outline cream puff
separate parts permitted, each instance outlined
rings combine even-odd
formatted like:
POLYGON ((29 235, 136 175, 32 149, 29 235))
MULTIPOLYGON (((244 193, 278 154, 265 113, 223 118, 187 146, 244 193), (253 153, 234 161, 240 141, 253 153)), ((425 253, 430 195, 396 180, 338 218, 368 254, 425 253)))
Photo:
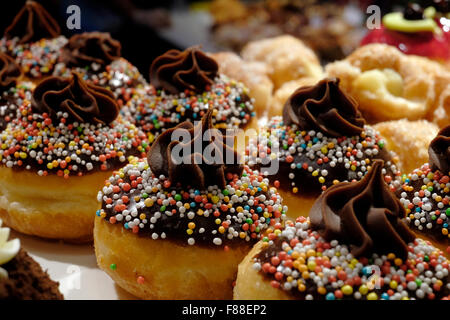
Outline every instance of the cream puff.
POLYGON ((227 136, 223 136, 212 124, 213 112, 211 108, 195 127, 189 120, 161 134, 153 144, 146 159, 136 159, 112 175, 97 196, 101 204, 95 221, 94 242, 98 265, 121 287, 139 298, 149 299, 232 299, 232 285, 236 275, 237 266, 258 239, 263 238, 266 231, 275 234, 279 232, 287 210, 275 188, 270 188, 268 180, 241 163, 240 157, 228 142, 227 136))
POLYGON ((12 57, 22 69, 26 77, 33 81, 39 81, 46 76, 51 75, 60 55, 61 49, 67 42, 67 38, 60 34, 60 27, 56 21, 38 2, 27 0, 23 7, 15 17, 12 22, 6 29, 3 36, 0 40, 0 51, 6 53, 12 57))
POLYGON ((304 77, 308 77, 315 78, 318 82, 323 76, 323 69, 315 53, 300 40, 292 36, 286 35, 250 42, 241 50, 241 55, 245 61, 256 61, 265 63, 269 71, 269 75, 277 90, 284 83, 293 80, 297 80, 304 77))
POLYGON ((58 288, 58 283, 51 280, 47 272, 43 271, 39 264, 31 258, 21 246, 19 239, 8 240, 10 229, 2 226, 2 221, 0 218, 0 300, 60 300, 64 299, 58 288))
POLYGON ((375 160, 372 167, 362 180, 354 183, 340 183, 326 190, 317 200, 312 208, 308 218, 300 217, 293 221, 287 221, 284 229, 272 240, 260 241, 240 264, 234 291, 234 299, 240 300, 275 299, 321 300, 450 300, 450 288, 449 261, 442 252, 423 239, 416 238, 402 220, 406 211, 384 181, 382 161, 375 160))
POLYGON ((329 78, 320 81, 314 86, 301 87, 294 92, 286 102, 283 111, 283 117, 273 117, 266 126, 261 129, 257 140, 252 138, 247 148, 247 164, 267 175, 276 187, 287 192, 283 197, 290 208, 290 216, 294 218, 302 215, 306 216, 315 200, 327 188, 341 181, 359 181, 367 173, 375 159, 381 159, 385 161, 383 172, 387 181, 391 181, 399 177, 400 173, 396 164, 398 159, 388 148, 385 141, 372 127, 365 125, 365 121, 358 110, 356 101, 341 90, 338 79, 329 78))
POLYGON ((248 126, 255 114, 254 109, 254 101, 249 95, 248 89, 240 82, 233 80, 218 72, 219 68, 216 61, 196 47, 191 47, 181 52, 177 50, 170 50, 154 60, 150 69, 150 85, 145 87, 144 92, 133 95, 122 110, 123 115, 148 134, 150 142, 163 131, 173 127, 186 120, 195 121, 200 120, 210 107, 215 108, 212 120, 215 127, 225 130, 229 128, 243 127, 248 126))
POLYGON ((71 78, 50 77, 44 80, 31 92, 26 94, 19 107, 15 118, 10 121, 0 135, 0 218, 10 227, 23 233, 51 239, 61 239, 74 242, 91 241, 94 220, 91 214, 97 207, 96 194, 106 178, 114 171, 125 165, 128 156, 139 156, 145 153, 148 148, 145 135, 119 115, 119 107, 111 91, 87 83, 75 72, 71 78))
POLYGON ((383 121, 396 120, 404 118, 411 120, 428 119, 433 122, 440 123, 445 117, 445 110, 448 110, 450 99, 446 99, 450 93, 449 89, 450 73, 438 63, 421 57, 406 55, 394 47, 383 44, 369 44, 358 49, 343 60, 328 64, 325 68, 327 75, 341 78, 341 87, 358 101, 360 110, 366 119, 372 123, 383 121), (436 112, 441 113, 440 118, 432 115, 436 112), (447 89, 447 96, 442 96, 447 89))
POLYGON ((441 130, 431 142, 428 150, 429 156, 429 161, 409 174, 402 177, 402 184, 398 188, 397 194, 402 204, 405 208, 407 215, 405 219, 410 228, 422 236, 426 237, 445 249, 450 257, 450 233, 449 235, 450 210, 450 125, 441 130))

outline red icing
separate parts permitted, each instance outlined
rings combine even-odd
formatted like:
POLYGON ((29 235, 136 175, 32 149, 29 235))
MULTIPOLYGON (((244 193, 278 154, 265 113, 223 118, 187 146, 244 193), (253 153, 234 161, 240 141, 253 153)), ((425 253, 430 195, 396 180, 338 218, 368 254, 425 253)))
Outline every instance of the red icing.
POLYGON ((406 54, 411 54, 428 57, 432 59, 445 61, 450 60, 450 31, 445 28, 438 22, 444 35, 437 35, 430 32, 426 32, 408 33, 390 30, 386 29, 383 25, 380 29, 375 29, 368 33, 361 41, 361 45, 365 45, 371 43, 383 43, 397 47, 398 49, 406 54))

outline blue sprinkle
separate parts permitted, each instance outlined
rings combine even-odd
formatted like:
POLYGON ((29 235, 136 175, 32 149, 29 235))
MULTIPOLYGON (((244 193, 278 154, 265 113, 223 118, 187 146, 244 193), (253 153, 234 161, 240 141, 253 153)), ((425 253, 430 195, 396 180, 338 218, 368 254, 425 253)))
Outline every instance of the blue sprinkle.
POLYGON ((335 300, 335 295, 334 294, 330 292, 330 294, 329 292, 326 296, 326 300, 335 300))

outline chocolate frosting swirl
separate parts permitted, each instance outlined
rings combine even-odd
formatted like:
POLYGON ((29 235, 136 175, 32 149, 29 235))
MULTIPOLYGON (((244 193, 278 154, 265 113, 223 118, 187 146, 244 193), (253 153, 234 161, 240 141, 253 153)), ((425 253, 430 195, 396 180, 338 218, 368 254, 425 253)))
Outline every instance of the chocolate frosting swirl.
POLYGON ((155 59, 152 64, 150 70, 150 81, 156 88, 165 90, 170 93, 175 94, 186 90, 191 90, 196 92, 200 92, 204 91, 207 85, 211 85, 218 72, 218 66, 217 62, 196 47, 191 47, 182 52, 176 49, 170 50, 155 59))
POLYGON ((372 167, 362 180, 358 182, 337 184, 325 191, 316 201, 309 214, 312 228, 317 230, 328 241, 335 239, 343 241, 352 247, 352 254, 357 257, 362 256, 367 256, 372 253, 384 254, 393 253, 402 258, 406 258, 408 253, 407 246, 415 237, 401 219, 405 217, 406 213, 400 202, 389 189, 383 179, 382 170, 385 163, 381 160, 375 160, 372 167))
POLYGON ((54 18, 38 3, 34 1, 27 0, 24 6, 15 17, 11 24, 6 29, 4 35, 7 39, 11 39, 18 36, 20 44, 37 41, 43 38, 52 38, 57 37, 60 33, 60 27, 54 18))
POLYGON ((170 182, 173 184, 181 183, 179 184, 204 189, 210 186, 216 185, 221 188, 226 187, 226 175, 229 173, 242 175, 243 167, 240 163, 240 155, 232 148, 226 144, 227 137, 222 135, 219 130, 213 127, 211 121, 213 109, 210 109, 203 117, 196 128, 190 121, 181 122, 178 126, 167 130, 158 137, 150 149, 147 156, 148 162, 152 171, 156 176, 163 175, 169 178, 170 182), (173 154, 180 154, 173 149, 177 147, 187 151, 187 154, 183 154, 182 159, 175 159, 173 154), (184 132, 176 130, 183 130, 189 141, 181 141, 172 135, 176 131, 176 135, 184 132), (230 154, 232 158, 232 164, 225 163, 230 161, 230 154), (199 145, 202 150, 198 150, 199 145))
POLYGON ((104 124, 108 124, 115 120, 119 113, 119 107, 112 92, 107 89, 87 83, 82 78, 78 73, 73 72, 71 78, 54 77, 50 77, 42 81, 34 90, 32 99, 33 109, 41 113, 49 113, 52 117, 56 116, 57 112, 67 112, 69 115, 68 120, 73 122, 76 121, 84 123, 104 124))
POLYGON ((444 174, 448 174, 450 171, 450 125, 439 131, 438 135, 431 141, 428 152, 429 154, 429 162, 431 166, 432 170, 438 170, 444 174))
POLYGON ((93 63, 97 63, 103 67, 107 65, 121 56, 121 46, 120 42, 111 38, 110 33, 96 32, 87 32, 79 34, 73 35, 69 40, 67 44, 63 47, 61 55, 61 61, 65 63, 69 66, 87 66, 93 63))
POLYGON ((22 75, 22 71, 15 61, 9 56, 3 53, 0 53, 0 89, 5 89, 10 87, 16 84, 18 78, 22 75))
POLYGON ((335 137, 359 135, 363 130, 365 122, 357 108, 357 102, 345 93, 339 87, 339 79, 333 78, 328 78, 320 81, 314 86, 307 86, 297 89, 290 97, 285 104, 283 111, 283 120, 286 125, 297 124, 302 130, 317 130, 329 136, 335 137))

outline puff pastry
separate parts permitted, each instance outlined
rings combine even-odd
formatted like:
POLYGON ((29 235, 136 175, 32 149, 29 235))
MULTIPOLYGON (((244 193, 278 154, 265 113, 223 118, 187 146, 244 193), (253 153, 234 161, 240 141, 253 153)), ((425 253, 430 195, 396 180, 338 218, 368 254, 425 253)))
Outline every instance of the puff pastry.
MULTIPOLYGON (((445 97, 441 99, 440 97, 446 90, 445 80, 448 84, 449 75, 439 64, 420 57, 410 56, 404 54, 394 47, 382 44, 369 44, 358 49, 345 59, 327 65, 325 69, 328 76, 340 77, 341 81, 341 86, 359 102, 361 111, 369 122, 375 122, 405 118, 415 120, 435 117, 431 116, 436 110, 440 117, 444 117, 437 110, 440 99, 446 104, 445 97)), ((444 121, 431 119, 437 122, 444 121)))
POLYGON ((294 37, 286 35, 250 42, 242 50, 241 55, 244 60, 264 62, 268 66, 269 75, 273 82, 276 89, 279 88, 286 82, 306 77, 311 77, 320 80, 323 76, 323 69, 315 53, 300 40, 294 37))
POLYGON ((430 142, 437 134, 439 130, 437 125, 426 120, 409 121, 405 119, 397 120, 382 122, 373 125, 374 129, 377 130, 386 141, 392 151, 396 153, 400 161, 400 165, 405 173, 408 173, 421 166, 423 163, 428 162, 428 147, 430 142))

